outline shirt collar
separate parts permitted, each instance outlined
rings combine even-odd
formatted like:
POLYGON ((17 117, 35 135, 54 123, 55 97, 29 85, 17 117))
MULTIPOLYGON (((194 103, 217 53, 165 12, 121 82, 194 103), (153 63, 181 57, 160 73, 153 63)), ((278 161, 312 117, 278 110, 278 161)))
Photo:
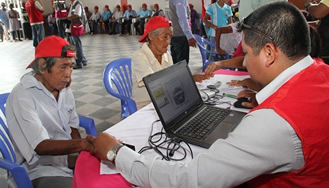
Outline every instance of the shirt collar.
MULTIPOLYGON (((146 52, 147 52, 146 55, 147 58, 151 65, 152 65, 156 63, 160 63, 155 57, 153 53, 149 47, 147 42, 145 42, 142 46, 142 50, 146 52)), ((169 61, 168 57, 165 52, 162 56, 162 60, 161 64, 166 63, 170 62, 169 61)))
POLYGON ((259 104, 261 104, 263 102, 274 93, 284 84, 288 81, 295 75, 309 66, 313 63, 313 59, 309 56, 307 56, 301 60, 288 68, 281 73, 271 82, 266 86, 259 92, 256 95, 256 99, 258 103, 259 104))

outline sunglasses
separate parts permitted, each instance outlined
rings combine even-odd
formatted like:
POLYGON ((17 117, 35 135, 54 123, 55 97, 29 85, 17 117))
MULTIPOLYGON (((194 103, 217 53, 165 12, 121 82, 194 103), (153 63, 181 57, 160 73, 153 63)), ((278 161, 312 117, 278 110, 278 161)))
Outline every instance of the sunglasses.
POLYGON ((274 44, 274 39, 270 36, 266 34, 260 30, 244 23, 245 19, 243 17, 243 19, 240 23, 240 25, 241 29, 245 29, 243 28, 251 30, 263 36, 268 39, 274 44))

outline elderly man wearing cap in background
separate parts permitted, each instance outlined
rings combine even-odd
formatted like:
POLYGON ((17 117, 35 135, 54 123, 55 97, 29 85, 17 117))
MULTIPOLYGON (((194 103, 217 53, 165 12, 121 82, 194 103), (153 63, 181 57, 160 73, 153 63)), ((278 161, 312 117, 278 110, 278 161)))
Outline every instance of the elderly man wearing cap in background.
POLYGON ((161 9, 159 9, 159 5, 157 3, 155 4, 154 4, 153 8, 154 8, 152 12, 152 16, 150 17, 161 16, 165 17, 165 14, 163 10, 161 9))
POLYGON ((171 42, 171 54, 173 58, 173 62, 176 63, 185 60, 189 63, 189 46, 197 47, 196 46, 197 42, 196 41, 192 34, 189 22, 190 13, 187 0, 165 0, 165 9, 167 17, 172 23, 173 27, 173 36, 171 42))
POLYGON ((112 21, 110 23, 110 30, 112 30, 108 33, 111 35, 112 34, 117 34, 116 27, 118 22, 119 24, 121 21, 122 15, 123 17, 123 11, 122 13, 120 5, 116 5, 116 9, 114 13, 113 12, 112 21))
POLYGON ((109 32, 109 21, 111 18, 112 14, 110 10, 109 11, 109 6, 107 5, 105 5, 104 8, 103 16, 100 19, 99 26, 100 24, 100 29, 102 29, 102 32, 107 33, 109 32))
POLYGON ((90 34, 93 35, 94 33, 94 29, 98 29, 97 28, 97 24, 101 17, 101 15, 99 11, 98 12, 99 7, 98 6, 94 6, 94 11, 89 19, 90 29, 90 34), (94 27, 95 25, 95 28, 94 27))
POLYGON ((6 109, 6 114, 9 131, 14 145, 17 159, 17 163, 25 167, 34 187, 45 187, 49 188, 54 187, 68 188, 72 186, 72 180, 73 172, 68 165, 68 155, 82 151, 92 151, 92 146, 87 139, 81 139, 80 135, 78 131, 79 121, 75 108, 75 101, 72 91, 70 87, 72 70, 75 60, 75 48, 69 44, 66 40, 56 36, 52 36, 46 38, 40 42, 35 51, 35 59, 29 64, 27 68, 32 68, 32 71, 24 75, 12 91, 8 99, 6 109))
POLYGON ((136 34, 143 35, 144 33, 144 26, 146 22, 146 19, 151 17, 151 13, 148 9, 147 11, 147 5, 148 4, 144 3, 142 5, 142 10, 139 11, 137 15, 137 19, 135 23, 134 22, 134 26, 136 30, 136 34))
POLYGON ((144 42, 141 48, 136 51, 132 56, 132 72, 133 82, 132 97, 135 101, 138 109, 139 109, 150 103, 151 101, 142 80, 143 77, 158 71, 164 68, 171 66, 173 63, 171 55, 167 52, 167 48, 170 42, 172 35, 172 28, 170 22, 165 18, 160 16, 156 16, 151 18, 146 25, 144 34, 139 40, 139 42, 144 42))
POLYGON ((127 24, 128 28, 128 32, 127 32, 130 36, 131 34, 131 29, 132 19, 138 16, 137 15, 137 14, 135 10, 133 10, 131 5, 129 3, 127 6, 127 10, 125 12, 123 16, 123 21, 121 27, 121 34, 124 34, 124 29, 127 24))

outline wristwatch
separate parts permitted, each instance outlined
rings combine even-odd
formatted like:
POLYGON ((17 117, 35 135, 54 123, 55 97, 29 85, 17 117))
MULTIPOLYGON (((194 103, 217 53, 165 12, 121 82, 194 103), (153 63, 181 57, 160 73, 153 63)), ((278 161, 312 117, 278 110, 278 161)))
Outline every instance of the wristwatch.
POLYGON ((110 149, 107 153, 107 159, 114 164, 115 163, 115 159, 118 151, 123 145, 120 143, 117 144, 110 149))

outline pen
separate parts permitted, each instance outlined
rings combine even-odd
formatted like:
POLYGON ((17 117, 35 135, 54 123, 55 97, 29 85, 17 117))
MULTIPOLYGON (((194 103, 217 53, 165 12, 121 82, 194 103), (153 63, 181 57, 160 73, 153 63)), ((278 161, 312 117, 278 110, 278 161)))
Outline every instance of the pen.
POLYGON ((234 98, 232 99, 237 99, 237 96, 232 94, 223 93, 223 96, 225 97, 234 98))

